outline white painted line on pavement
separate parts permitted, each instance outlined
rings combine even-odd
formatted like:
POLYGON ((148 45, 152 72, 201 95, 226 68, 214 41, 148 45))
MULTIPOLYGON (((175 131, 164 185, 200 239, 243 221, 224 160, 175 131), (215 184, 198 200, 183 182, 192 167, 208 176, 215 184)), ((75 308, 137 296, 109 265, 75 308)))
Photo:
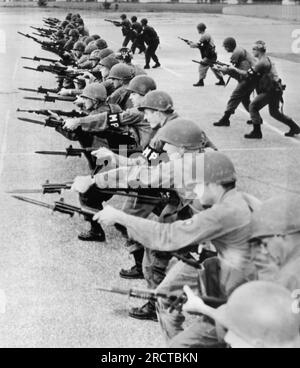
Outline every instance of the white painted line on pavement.
POLYGON ((1 178, 4 167, 4 160, 7 147, 7 142, 8 128, 8 124, 10 117, 10 110, 8 110, 5 118, 3 130, 3 135, 1 143, 0 160, 0 178, 1 178))

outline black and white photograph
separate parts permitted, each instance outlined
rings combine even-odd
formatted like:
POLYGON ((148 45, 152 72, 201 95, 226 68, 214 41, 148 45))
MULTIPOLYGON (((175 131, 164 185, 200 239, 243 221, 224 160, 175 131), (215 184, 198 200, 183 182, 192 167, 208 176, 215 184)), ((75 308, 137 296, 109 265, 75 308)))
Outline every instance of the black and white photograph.
POLYGON ((94 349, 97 356, 95 367, 113 363, 116 367, 158 364, 168 366, 201 364, 201 349, 280 348, 300 348, 300 0, 0 0, 0 282, 0 348, 94 349))

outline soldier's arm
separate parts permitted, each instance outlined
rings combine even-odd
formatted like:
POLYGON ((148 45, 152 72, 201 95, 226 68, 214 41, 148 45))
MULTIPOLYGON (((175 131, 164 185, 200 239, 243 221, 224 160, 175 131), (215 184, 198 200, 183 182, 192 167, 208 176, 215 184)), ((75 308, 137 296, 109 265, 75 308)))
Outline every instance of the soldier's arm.
POLYGON ((110 124, 114 124, 115 121, 119 126, 133 125, 137 123, 143 119, 143 113, 135 109, 131 109, 126 111, 114 114, 110 114, 106 112, 101 113, 93 115, 80 119, 80 125, 84 131, 92 132, 96 132, 103 131, 110 128, 110 124))
POLYGON ((174 251, 198 244, 210 240, 219 236, 223 231, 223 227, 221 221, 218 220, 218 212, 211 208, 193 216, 192 218, 184 221, 178 221, 171 223, 162 223, 140 218, 126 214, 119 210, 115 215, 114 221, 126 227, 129 236, 142 244, 147 248, 160 251, 174 251))

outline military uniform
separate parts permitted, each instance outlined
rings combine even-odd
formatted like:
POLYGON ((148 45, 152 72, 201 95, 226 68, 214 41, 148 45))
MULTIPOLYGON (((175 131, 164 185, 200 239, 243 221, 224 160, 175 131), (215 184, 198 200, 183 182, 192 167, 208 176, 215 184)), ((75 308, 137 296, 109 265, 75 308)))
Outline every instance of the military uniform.
MULTIPOLYGON (((280 111, 279 107, 283 92, 280 88, 280 84, 278 84, 278 76, 274 66, 269 57, 263 56, 252 69, 250 77, 252 76, 257 79, 257 84, 256 88, 257 92, 257 96, 252 101, 249 107, 250 117, 255 129, 260 126, 263 122, 259 112, 264 106, 269 105, 269 112, 272 117, 286 125, 296 134, 300 134, 300 129, 294 121, 280 111)), ((248 139, 251 134, 244 136, 248 139)))
POLYGON ((223 80, 222 74, 215 69, 213 67, 212 61, 213 62, 217 60, 217 54, 215 51, 215 46, 214 42, 212 38, 208 33, 204 33, 201 37, 198 43, 198 45, 200 50, 202 61, 200 65, 199 63, 199 81, 203 80, 206 78, 208 70, 211 68, 211 69, 215 75, 218 80, 223 80))
POLYGON ((152 58, 155 63, 155 67, 160 65, 158 58, 156 54, 156 51, 159 45, 160 41, 157 33, 154 29, 154 28, 149 26, 146 24, 147 25, 143 25, 143 29, 141 34, 141 38, 144 43, 146 44, 145 57, 145 67, 148 68, 151 60, 152 58))
POLYGON ((137 47, 140 51, 140 53, 145 51, 145 47, 144 42, 142 38, 142 26, 138 21, 134 21, 131 26, 132 30, 132 43, 131 50, 133 54, 134 54, 137 47))

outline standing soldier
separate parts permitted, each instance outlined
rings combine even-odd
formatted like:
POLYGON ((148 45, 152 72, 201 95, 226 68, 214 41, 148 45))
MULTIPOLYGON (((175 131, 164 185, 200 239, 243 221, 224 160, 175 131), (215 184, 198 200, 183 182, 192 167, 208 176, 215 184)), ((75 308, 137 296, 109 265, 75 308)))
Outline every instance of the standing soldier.
POLYGON ((145 64, 144 69, 149 69, 150 67, 150 63, 151 57, 155 63, 156 64, 152 67, 155 68, 160 67, 161 63, 160 65, 156 52, 160 42, 158 35, 154 28, 149 26, 148 24, 148 20, 144 18, 141 20, 141 24, 143 28, 142 33, 142 37, 143 43, 144 41, 147 46, 145 52, 145 64))
POLYGON ((124 37, 124 39, 122 45, 123 47, 127 47, 128 44, 131 40, 132 36, 131 23, 127 18, 126 14, 121 14, 120 18, 121 18, 122 21, 119 23, 115 23, 116 26, 121 26, 122 28, 122 33, 124 37))
POLYGON ((215 45, 213 40, 211 36, 206 31, 206 25, 203 23, 199 23, 197 26, 198 33, 201 35, 199 42, 197 43, 190 42, 189 44, 191 48, 199 48, 202 60, 200 65, 199 63, 199 81, 192 85, 196 87, 200 87, 204 86, 204 80, 206 77, 209 67, 212 70, 219 82, 216 83, 216 85, 224 86, 225 84, 224 80, 221 73, 214 69, 212 62, 215 62, 217 59, 217 54, 215 50, 215 45))
MULTIPOLYGON (((228 102, 224 115, 218 122, 214 123, 214 126, 230 126, 230 116, 234 114, 236 110, 240 103, 242 103, 245 109, 249 112, 250 98, 251 93, 253 90, 253 86, 247 82, 246 78, 235 72, 229 67, 224 66, 217 68, 224 74, 228 74, 230 79, 231 78, 237 79, 238 83, 236 87, 232 93, 228 102)), ((254 58, 248 51, 243 48, 237 46, 235 38, 229 37, 224 40, 223 45, 227 52, 232 53, 231 60, 230 60, 233 66, 243 70, 247 71, 254 66, 255 62, 254 58)))
POLYGON ((137 21, 137 17, 136 16, 132 16, 131 20, 132 24, 131 28, 132 30, 132 43, 131 50, 134 55, 137 47, 139 50, 139 54, 140 54, 145 51, 145 46, 141 35, 142 31, 142 27, 141 23, 137 21))
POLYGON ((253 54, 258 60, 254 67, 247 71, 236 68, 232 68, 241 75, 247 77, 249 84, 255 83, 256 89, 258 94, 257 95, 250 104, 249 109, 251 119, 253 126, 253 131, 243 137, 250 139, 261 139, 262 137, 261 125, 263 121, 260 115, 259 111, 268 104, 269 108, 269 112, 272 117, 277 120, 288 126, 291 129, 284 135, 290 137, 300 134, 300 128, 292 119, 281 112, 279 107, 282 100, 283 92, 285 88, 279 78, 274 65, 270 59, 266 54, 266 46, 264 41, 257 41, 253 47, 253 54))

